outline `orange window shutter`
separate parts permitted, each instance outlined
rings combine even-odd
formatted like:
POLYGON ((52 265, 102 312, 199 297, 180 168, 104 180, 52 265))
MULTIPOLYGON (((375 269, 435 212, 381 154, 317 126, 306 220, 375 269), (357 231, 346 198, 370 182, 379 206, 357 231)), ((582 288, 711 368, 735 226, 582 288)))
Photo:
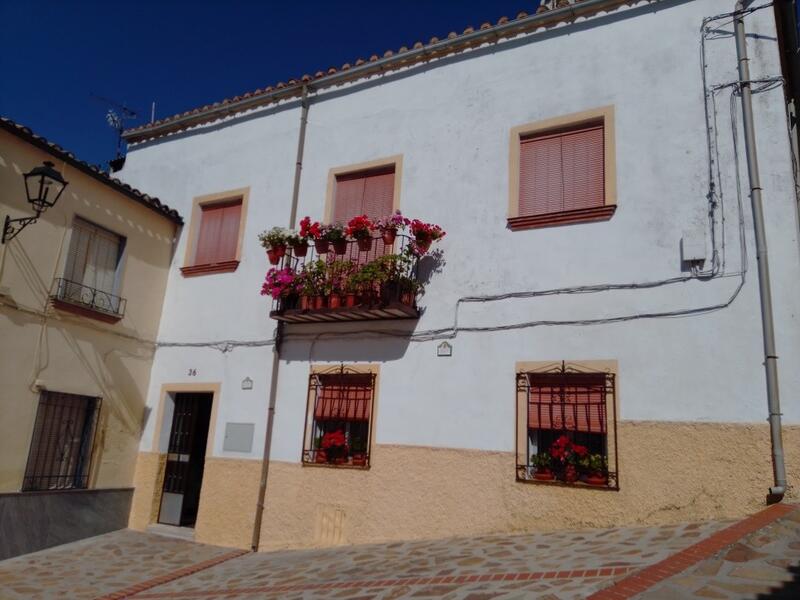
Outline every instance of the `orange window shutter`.
POLYGON ((333 217, 332 222, 337 223, 345 224, 353 217, 362 214, 362 206, 364 195, 365 179, 363 175, 359 176, 348 175, 337 177, 335 185, 335 191, 333 217))
POLYGON ((389 172, 373 174, 366 177, 364 195, 361 214, 365 214, 372 219, 377 219, 392 215, 395 177, 394 171, 389 172))
POLYGON ((563 191, 561 149, 561 141, 560 136, 546 136, 522 141, 520 149, 520 179, 519 216, 527 216, 551 213, 561 211, 563 206, 563 191))
POLYGON ((216 258, 218 262, 234 260, 236 258, 239 236, 239 231, 241 212, 242 207, 241 202, 237 202, 224 207, 222 211, 220 230, 220 234, 216 258))
POLYGON ((202 206, 200 226, 197 241, 195 257, 195 265, 211 264, 215 261, 222 222, 222 210, 217 206, 202 206))
POLYGON ((528 411, 528 426, 532 429, 543 429, 573 431, 591 433, 607 433, 607 426, 605 376, 601 374, 572 374, 565 377, 558 375, 541 374, 531 377, 531 387, 528 411))
POLYGON ((371 375, 345 375, 343 376, 320 377, 322 385, 319 390, 315 408, 315 420, 320 421, 331 420, 368 421, 370 417, 372 389, 371 375))
POLYGON ((573 210, 601 206, 605 204, 604 181, 604 134, 602 125, 573 132, 562 135, 562 157, 564 186, 563 191, 564 205, 563 210, 573 210))

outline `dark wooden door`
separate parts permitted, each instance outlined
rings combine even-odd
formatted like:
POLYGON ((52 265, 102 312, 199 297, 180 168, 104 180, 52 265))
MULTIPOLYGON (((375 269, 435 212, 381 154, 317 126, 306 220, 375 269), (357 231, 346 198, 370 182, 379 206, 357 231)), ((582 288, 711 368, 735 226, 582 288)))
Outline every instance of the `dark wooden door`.
POLYGON ((183 526, 193 526, 196 520, 203 474, 206 447, 210 418, 212 399, 212 393, 176 393, 174 400, 174 410, 170 433, 166 466, 159 518, 160 523, 183 526))

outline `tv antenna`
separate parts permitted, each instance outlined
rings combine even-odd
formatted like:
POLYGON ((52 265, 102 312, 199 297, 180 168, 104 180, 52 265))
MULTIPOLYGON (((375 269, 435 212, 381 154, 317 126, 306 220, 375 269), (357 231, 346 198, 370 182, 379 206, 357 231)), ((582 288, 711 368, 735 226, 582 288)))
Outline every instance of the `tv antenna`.
POLYGON ((92 98, 100 102, 109 106, 105 116, 108 124, 111 127, 117 132, 117 143, 115 160, 110 161, 111 168, 116 171, 121 167, 124 160, 122 152, 122 134, 125 128, 126 121, 134 120, 138 117, 138 113, 124 104, 95 94, 90 94, 92 98), (114 168, 116 163, 119 168, 114 168))

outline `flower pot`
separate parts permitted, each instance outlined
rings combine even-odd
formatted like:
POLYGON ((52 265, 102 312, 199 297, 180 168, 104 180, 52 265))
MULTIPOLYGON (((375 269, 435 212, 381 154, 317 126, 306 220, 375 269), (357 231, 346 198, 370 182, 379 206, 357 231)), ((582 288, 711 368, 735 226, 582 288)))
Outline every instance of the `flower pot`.
POLYGON ((608 478, 605 474, 598 472, 591 473, 585 478, 585 482, 589 485, 596 486, 606 486, 608 482, 608 478))
POLYGON ((312 298, 308 296, 304 295, 300 297, 300 309, 303 310, 307 310, 311 308, 313 303, 312 298))
POLYGON ((349 308, 353 307, 357 304, 357 299, 356 294, 352 293, 349 293, 345 295, 345 306, 349 308))
POLYGON ((415 294, 412 292, 403 292, 401 295, 401 302, 406 305, 410 306, 414 305, 415 294))
POLYGON ((353 454, 352 461, 353 466, 366 466, 366 455, 361 453, 356 453, 358 454, 353 454))
POLYGON ((319 310, 317 309, 321 309, 325 307, 325 297, 320 295, 314 297, 313 302, 313 308, 319 310))
POLYGON ((346 463, 346 457, 344 456, 338 456, 334 458, 333 458, 331 462, 335 465, 341 465, 346 463))
MULTIPOLYGON (((278 248, 269 248, 267 251, 268 260, 271 265, 278 265, 281 259, 284 254, 279 254, 278 248)), ((285 254, 285 248, 284 251, 285 254)))
POLYGON ((341 296, 338 294, 331 294, 328 299, 328 304, 329 308, 337 308, 341 307, 341 296))
POLYGON ((370 251, 372 248, 372 243, 373 241, 371 237, 362 237, 357 240, 358 247, 360 251, 370 251))
POLYGON ((297 257, 304 257, 307 255, 308 247, 309 247, 308 243, 304 241, 298 244, 292 246, 293 253, 297 257))
POLYGON ((574 465, 567 465, 564 471, 564 481, 568 483, 575 483, 578 479, 578 471, 574 465))
POLYGON ((347 248, 348 244, 347 240, 343 239, 344 240, 337 240, 332 243, 335 255, 343 255, 347 252, 347 248))
POLYGON ((327 454, 325 450, 317 450, 316 453, 315 458, 315 462, 319 464, 322 464, 327 463, 328 459, 327 458, 327 454))
POLYGON ((316 249, 317 254, 321 255, 326 254, 329 250, 330 245, 328 240, 319 239, 314 241, 315 251, 316 249))
POLYGON ((426 254, 431 246, 432 241, 428 239, 421 240, 417 239, 415 243, 416 243, 416 247, 420 255, 421 254, 426 254))
POLYGON ((548 469, 537 469, 534 474, 534 479, 541 481, 551 481, 555 478, 553 473, 548 469))
POLYGON ((388 228, 383 230, 382 231, 382 237, 384 244, 388 245, 392 245, 396 239, 397 233, 397 228, 388 228))

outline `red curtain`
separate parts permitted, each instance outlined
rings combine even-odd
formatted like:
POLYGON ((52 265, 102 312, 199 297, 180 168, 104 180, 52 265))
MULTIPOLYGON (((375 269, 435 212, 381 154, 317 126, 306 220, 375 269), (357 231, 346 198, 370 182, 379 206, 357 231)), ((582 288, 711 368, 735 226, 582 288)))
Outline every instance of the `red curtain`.
POLYGON ((571 374, 553 374, 529 375, 530 385, 528 404, 528 426, 532 429, 545 429, 600 433, 605 433, 607 429, 607 418, 605 376, 601 374, 571 374))

